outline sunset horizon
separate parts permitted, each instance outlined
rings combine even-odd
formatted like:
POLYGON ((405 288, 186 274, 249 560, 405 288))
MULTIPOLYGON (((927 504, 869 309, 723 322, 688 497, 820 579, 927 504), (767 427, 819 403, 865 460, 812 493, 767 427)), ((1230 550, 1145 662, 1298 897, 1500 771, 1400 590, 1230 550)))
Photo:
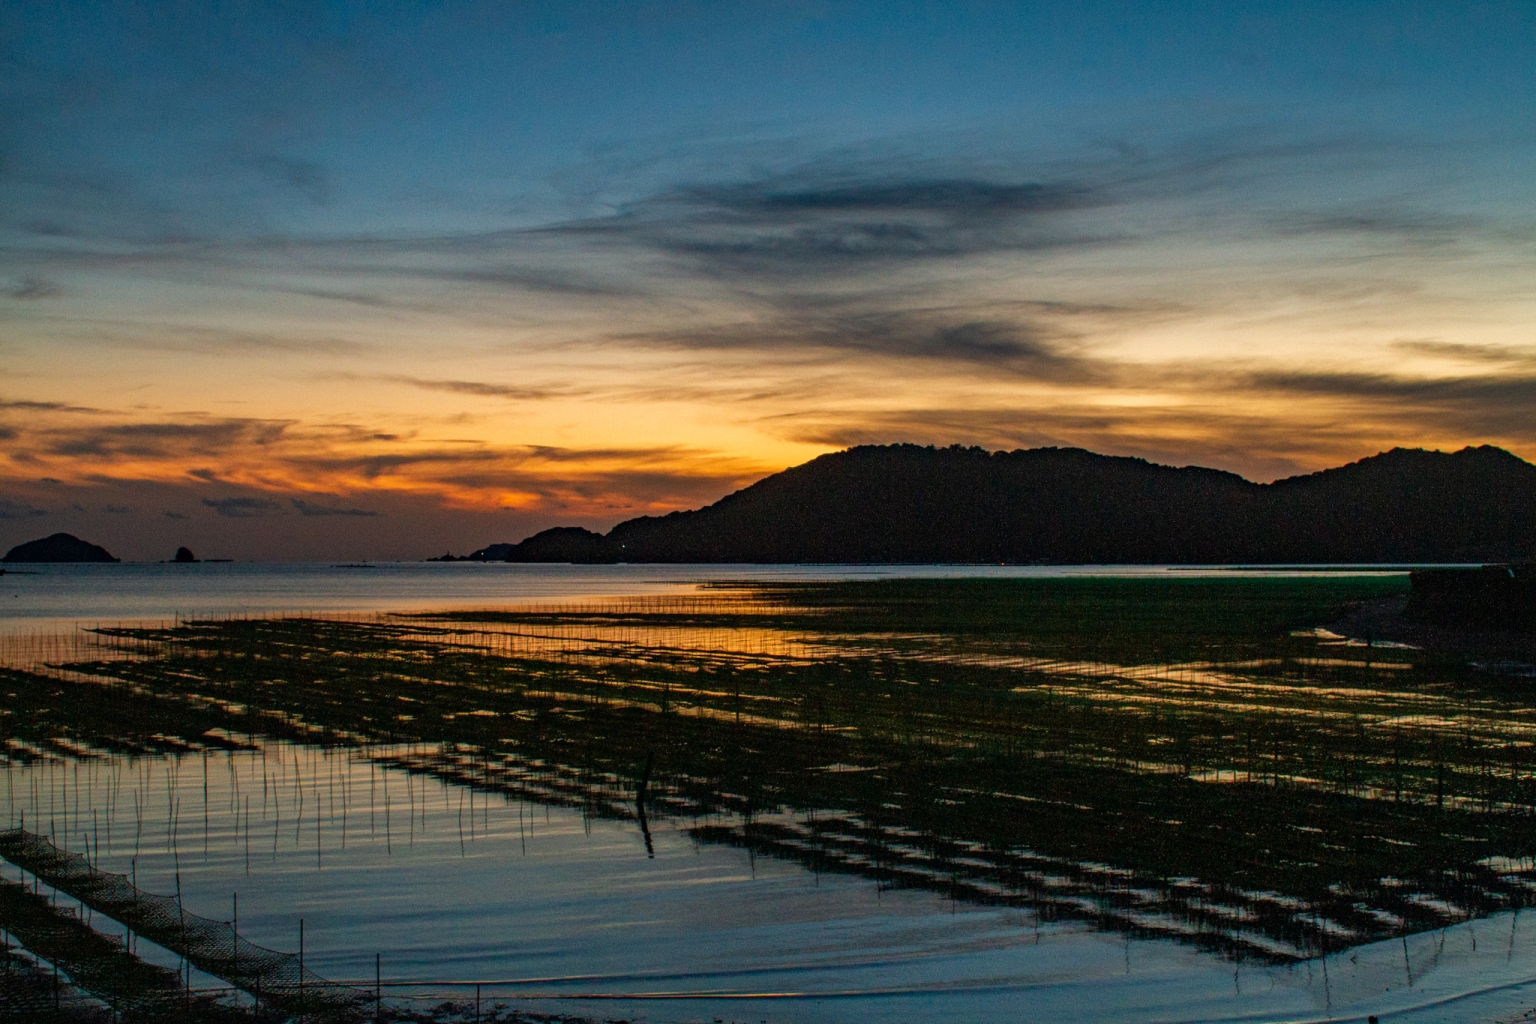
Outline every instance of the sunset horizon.
MULTIPOLYGON (((172 488, 138 487, 137 495, 183 509, 163 508, 164 523, 124 530, 118 521, 132 510, 116 506, 104 508, 104 516, 77 502, 55 513, 27 504, 20 515, 8 508, 10 523, 0 522, 0 552, 53 531, 90 538, 131 562, 163 562, 189 543, 199 553, 220 561, 295 562, 346 559, 405 561, 474 555, 480 550, 524 541, 552 528, 577 527, 600 535, 629 520, 710 508, 718 501, 791 470, 816 462, 819 458, 739 481, 720 494, 703 493, 694 503, 608 506, 599 514, 552 514, 541 509, 522 516, 512 507, 488 510, 448 506, 437 497, 369 492, 373 507, 347 506, 337 494, 246 489, 224 498, 197 497, 172 488), (379 522, 393 515, 406 520, 403 532, 379 522), (430 533, 433 523, 442 527, 439 534, 430 533), (359 520, 376 529, 361 529, 359 520)), ((1110 458, 1135 459, 1159 468, 1234 471, 1192 463, 1180 465, 1065 446, 989 450, 982 446, 901 443, 869 444, 823 453, 831 456, 871 448, 923 447, 934 450, 965 448, 997 455, 1063 450, 1110 458)), ((1486 449, 1514 455, 1494 445, 1469 445, 1454 451, 1397 446, 1336 465, 1321 466, 1271 480, 1255 480, 1232 473, 1246 483, 1271 484, 1352 467, 1401 452, 1456 456, 1486 449)), ((63 481, 42 481, 63 490, 63 481)))
POLYGON ((625 518, 703 506, 755 480, 854 444, 904 442, 1008 449, 1059 446, 1227 470, 1261 482, 1344 464, 1399 446, 1450 451, 1488 443, 1536 459, 1532 153, 1528 10, 1495 4, 1453 14, 1431 5, 1117 9, 1039 5, 890 12, 875 6, 679 12, 660 7, 471 9, 327 6, 299 16, 265 9, 10 7, 5 16, 4 220, 0 220, 0 542, 65 529, 106 539, 138 559, 190 542, 240 559, 416 558, 564 525, 604 529, 625 518))
POLYGON ((1536 249, 1536 0, 1142 0, 658 2, 60 0, 0 4, 0 1004, 0 1021, 269 1024, 1167 1024, 1171 1022, 1504 1024, 1536 1019, 1536 249))

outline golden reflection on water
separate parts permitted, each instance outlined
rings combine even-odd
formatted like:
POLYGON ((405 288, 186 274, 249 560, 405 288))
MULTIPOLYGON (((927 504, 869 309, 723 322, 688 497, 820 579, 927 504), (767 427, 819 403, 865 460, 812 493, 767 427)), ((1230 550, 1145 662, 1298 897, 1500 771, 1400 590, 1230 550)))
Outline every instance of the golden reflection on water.
MULTIPOLYGON (((779 595, 723 590, 700 595, 432 615, 182 624, 168 630, 110 630, 0 645, 6 662, 74 682, 111 680, 137 694, 169 696, 302 742, 366 744, 379 764, 501 794, 619 819, 674 816, 704 840, 981 902, 1015 902, 1137 933, 1167 934, 1248 954, 1290 957, 1522 904, 1530 891, 1533 709, 1413 651, 1342 645, 1318 630, 1210 640, 1204 658, 1143 656, 1114 631, 916 629, 894 614, 880 626, 779 595)), ((65 738, 9 741, 6 763, 97 756, 65 738)), ((196 736, 150 735, 162 747, 221 737, 238 743, 240 729, 214 725, 196 736)))

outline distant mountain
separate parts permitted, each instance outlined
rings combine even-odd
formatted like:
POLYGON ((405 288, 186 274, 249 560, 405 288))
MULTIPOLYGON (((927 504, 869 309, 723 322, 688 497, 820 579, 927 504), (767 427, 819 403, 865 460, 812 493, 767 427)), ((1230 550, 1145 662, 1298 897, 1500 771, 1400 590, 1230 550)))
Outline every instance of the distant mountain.
POLYGON ((605 535, 570 527, 543 531, 508 549, 508 562, 613 562, 1192 564, 1316 562, 1466 562, 1536 558, 1536 466, 1490 445, 1449 453, 1399 448, 1338 468, 1259 485, 1227 472, 1195 467, 1178 468, 1073 449, 1044 448, 993 453, 977 448, 896 445, 854 447, 775 474, 702 509, 623 521, 605 535))
POLYGON ((495 543, 464 556, 454 556, 449 552, 441 556, 425 559, 429 561, 447 562, 464 561, 493 561, 500 562, 509 560, 508 555, 515 546, 511 543, 495 543))
POLYGON ((100 562, 113 563, 121 561, 105 549, 66 533, 57 533, 46 538, 25 543, 12 548, 0 562, 11 563, 53 563, 100 562))

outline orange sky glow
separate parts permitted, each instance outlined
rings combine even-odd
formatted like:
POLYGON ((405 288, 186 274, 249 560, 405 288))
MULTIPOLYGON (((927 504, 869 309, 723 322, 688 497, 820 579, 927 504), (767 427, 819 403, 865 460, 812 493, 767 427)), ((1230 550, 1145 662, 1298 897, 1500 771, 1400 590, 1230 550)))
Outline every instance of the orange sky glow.
POLYGON ((641 28, 578 19, 545 35, 526 24, 417 26, 406 61, 388 24, 180 24, 26 24, 9 33, 15 122, 4 126, 0 231, 0 548, 61 528, 92 537, 133 558, 163 558, 184 542, 215 558, 417 557, 515 539, 559 523, 604 529, 625 518, 703 505, 768 474, 852 444, 910 442, 1008 449, 1052 445, 1222 468, 1262 481, 1341 464, 1396 446, 1452 449, 1488 442, 1536 459, 1536 248, 1528 83, 1486 48, 1520 33, 1433 19, 1336 25, 1324 10, 1222 25, 1220 47, 1149 11, 1143 41, 1095 19, 1008 28, 1007 18, 872 36, 867 24, 805 13, 805 38, 767 34, 714 14, 641 28), (1084 55, 1070 75, 1046 59, 1058 51, 1084 55), (1240 57, 1261 39, 1268 63, 1240 57), (761 67, 800 67, 780 81, 761 67))

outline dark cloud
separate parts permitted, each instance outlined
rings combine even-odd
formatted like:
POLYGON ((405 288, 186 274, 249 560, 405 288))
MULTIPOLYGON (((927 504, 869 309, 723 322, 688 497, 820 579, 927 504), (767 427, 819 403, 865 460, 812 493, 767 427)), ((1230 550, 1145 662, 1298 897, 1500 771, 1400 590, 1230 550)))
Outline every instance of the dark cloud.
POLYGON ((66 237, 74 237, 76 233, 63 225, 54 221, 38 219, 27 220, 22 225, 23 229, 32 234, 43 237, 61 238, 66 237))
POLYGON ((1536 348, 1518 348, 1500 345, 1455 343, 1424 339, 1399 341, 1393 346, 1400 350, 1417 354, 1468 362, 1509 363, 1517 362, 1526 363, 1536 362, 1536 348))
POLYGON ((1470 438, 1536 439, 1536 375, 1446 377, 1408 377, 1385 374, 1308 371, 1278 371, 1252 375, 1247 385, 1254 390, 1354 401, 1378 417, 1416 425, 1419 430, 1431 424, 1448 433, 1470 438))
POLYGON ((1116 377, 1116 365, 1093 356, 1082 340, 1100 329, 1171 316, 1171 309, 1042 302, 991 303, 949 307, 885 308, 867 299, 825 300, 813 294, 785 295, 755 318, 711 328, 654 332, 622 337, 625 342, 668 347, 738 351, 791 351, 859 354, 880 357, 977 365, 1029 379, 1065 384, 1105 383, 1116 377))
POLYGON ((18 432, 13 428, 0 425, 0 440, 14 440, 19 436, 18 432))
POLYGON ((164 510, 162 514, 166 518, 174 520, 184 520, 188 518, 184 513, 170 510, 164 510))
POLYGON ((1329 161, 1355 159, 1370 151, 1388 152, 1393 144, 1377 139, 1289 135, 1275 126, 1233 128, 1164 139, 1158 147, 1111 141, 1049 161, 1037 155, 1007 157, 882 155, 875 149, 827 153, 794 167, 746 180, 684 184, 618 205, 619 210, 526 233, 528 237, 565 237, 584 247, 637 247, 676 258, 681 274, 750 285, 805 281, 846 286, 867 271, 885 270, 897 263, 951 262, 1007 253, 1023 254, 1096 249, 1112 244, 1154 245, 1195 226, 1175 218, 1144 216, 1157 206, 1221 201, 1227 219, 1267 234, 1392 232, 1443 233, 1469 225, 1367 209, 1297 214, 1274 220, 1253 202, 1278 178, 1316 172, 1329 161))
POLYGON ((1330 234, 1334 233, 1399 236, 1421 235, 1425 233, 1448 234, 1476 223, 1467 219, 1425 214, 1358 210, 1345 212, 1292 214, 1274 219, 1273 224, 1276 233, 1285 236, 1307 234, 1330 234))
POLYGON ((600 449, 524 446, 510 447, 468 446, 426 449, 366 456, 314 454, 295 457, 289 464, 313 477, 333 473, 372 479, 407 473, 446 489, 490 493, 512 490, 538 496, 539 507, 575 506, 588 507, 600 500, 605 505, 617 501, 625 508, 665 508, 712 500, 762 474, 744 475, 737 464, 726 465, 713 453, 673 446, 600 449))
POLYGON ((1318 236, 1337 236, 1394 247, 1421 250, 1442 248, 1478 241, 1498 241, 1525 245, 1536 239, 1536 229, 1532 225, 1467 215, 1454 215, 1424 210, 1367 207, 1319 212, 1302 210, 1266 218, 1263 225, 1277 237, 1318 236))
POLYGON ((803 187, 782 184, 692 189, 687 195, 722 209, 772 216, 806 211, 891 212, 938 212, 966 218, 990 217, 1086 208, 1104 202, 1093 190, 1081 184, 1002 183, 960 178, 955 179, 861 182, 839 186, 803 187))
POLYGON ((202 499, 203 505, 214 510, 218 515, 229 518, 249 518, 282 513, 283 507, 279 502, 267 499, 251 497, 232 497, 220 499, 202 499))
POLYGON ((562 389, 520 387, 477 381, 443 380, 424 379, 405 376, 390 376, 382 379, 422 389, 484 397, 531 401, 572 395, 573 391, 562 389))
POLYGON ((1431 402, 1518 404, 1536 414, 1536 376, 1521 375, 1499 376, 1486 375, 1442 378, 1398 376, 1387 374, 1313 371, 1277 371, 1254 374, 1251 379, 1254 388, 1319 395, 1431 402))
POLYGON ((36 300, 58 298, 64 294, 63 289, 55 283, 38 278, 24 278, 3 289, 3 293, 11 298, 21 300, 36 300))
POLYGON ((58 402, 20 401, 0 401, 0 409, 12 409, 25 411, 44 412, 95 413, 101 410, 58 402))
MULTIPOLYGON (((1015 253, 1008 272, 1016 279, 1032 257, 1123 244, 1140 260, 1173 233, 1200 231, 1159 204, 1220 199, 1227 220, 1266 235, 1302 234, 1439 238, 1487 228, 1475 221, 1367 208, 1276 215, 1252 202, 1280 170, 1392 149, 1380 139, 1293 137, 1274 127, 1223 130, 1147 144, 1109 142, 1056 158, 963 154, 918 156, 918 140, 826 153, 793 164, 780 153, 764 165, 780 169, 727 182, 678 169, 671 185, 654 183, 562 223, 438 236, 292 237, 266 232, 225 237, 215 231, 201 244, 151 244, 121 254, 83 245, 72 258, 101 272, 145 266, 350 305, 476 319, 506 292, 543 292, 573 298, 632 300, 627 311, 644 316, 660 303, 684 298, 689 330, 711 306, 836 296, 874 311, 899 305, 882 270, 912 267, 903 298, 961 292, 1000 267, 984 258, 1015 253), (309 278, 304 286, 274 283, 274 265, 289 282, 309 278), (729 288, 697 302, 700 288, 729 288)), ((99 340, 171 350, 361 353, 368 347, 350 340, 159 326, 115 331, 99 340)), ((306 161, 267 155, 246 163, 287 187, 324 191, 325 171, 306 161)), ((953 326, 993 319, 974 309, 960 315, 953 326)), ((1037 336, 1040 328, 1025 323, 1014 331, 1037 336)), ((564 302, 557 317, 578 309, 564 302)))
POLYGON ((27 519, 47 515, 49 510, 37 507, 23 501, 15 501, 8 499, 0 499, 0 519, 27 519))
POLYGON ((338 516, 373 517, 381 514, 376 511, 354 508, 338 508, 316 504, 296 498, 292 498, 289 503, 303 516, 338 516))
POLYGON ((1079 447, 1106 454, 1142 457, 1161 464, 1206 466, 1237 472, 1251 480, 1267 481, 1329 465, 1341 464, 1398 444, 1405 435, 1382 430, 1379 424, 1349 423, 1298 434, 1291 425, 1261 413, 1247 414, 1240 402, 1220 408, 1144 407, 1129 412, 1070 402, 1022 409, 983 405, 975 407, 926 407, 884 412, 828 415, 814 412, 780 419, 772 426, 791 440, 836 447, 904 441, 945 447, 951 444, 978 445, 994 450, 1043 447, 1079 447))
POLYGON ((475 482, 478 486, 497 487, 509 483, 509 474, 530 463, 597 463, 622 462, 639 465, 661 462, 671 465, 700 457, 701 452, 673 446, 642 448, 564 448, 533 445, 494 447, 475 441, 467 441, 462 444, 365 455, 344 454, 338 455, 296 453, 292 460, 294 464, 330 472, 355 472, 371 477, 413 467, 441 467, 453 471, 454 475, 440 478, 456 483, 475 482), (486 467, 484 475, 465 475, 459 468, 486 467))
POLYGON ((330 178, 324 168, 311 161, 272 154, 261 154, 250 159, 248 165, 270 179, 297 192, 314 204, 323 205, 328 201, 330 192, 330 178))
POLYGON ((370 350, 368 345, 347 339, 331 337, 295 337, 276 334, 203 327, 188 327, 177 325, 157 325, 151 329, 135 328, 121 328, 99 335, 99 340, 128 347, 165 351, 226 355, 235 352, 280 353, 293 354, 358 355, 370 350))
MULTIPOLYGON (((599 279, 589 271, 552 268, 519 267, 515 268, 428 270, 412 268, 404 273, 409 277, 441 282, 492 286, 498 288, 566 296, 601 298, 638 298, 647 295, 647 291, 639 287, 599 279)), ((498 238, 506 240, 510 248, 515 248, 514 235, 500 234, 498 238)))
MULTIPOLYGON (((444 479, 437 471, 444 467, 483 465, 502 466, 510 459, 507 452, 480 446, 467 441, 464 446, 432 449, 420 448, 405 452, 385 452, 371 455, 339 454, 301 454, 289 460, 291 464, 319 472, 355 474, 372 481, 404 470, 419 469, 432 473, 433 479, 444 479)), ((485 478, 487 486, 498 486, 489 482, 498 478, 495 471, 488 471, 485 478)), ((505 484, 507 480, 503 476, 500 483, 505 484)))
POLYGON ((536 445, 529 445, 521 450, 529 457, 548 462, 605 462, 616 461, 634 465, 661 463, 671 464, 702 454, 698 451, 679 446, 588 448, 571 448, 536 445))
POLYGON ((407 305, 396 300, 366 293, 310 288, 282 288, 281 291, 287 294, 300 295, 327 301, 333 301, 380 309, 401 308, 407 305))
POLYGON ((618 216, 568 224, 552 230, 595 239, 619 239, 692 260, 694 273, 780 280, 826 273, 829 265, 851 270, 898 260, 940 259, 1098 243, 1098 235, 1057 216, 1107 205, 1111 197, 1087 181, 1003 182, 964 177, 935 178, 873 172, 861 175, 806 172, 747 184, 691 186, 635 203, 618 216))
POLYGON ((183 423, 142 423, 50 429, 38 433, 46 451, 55 455, 102 458, 124 457, 159 458, 215 455, 235 450, 271 445, 281 439, 290 423, 242 419, 183 423))

